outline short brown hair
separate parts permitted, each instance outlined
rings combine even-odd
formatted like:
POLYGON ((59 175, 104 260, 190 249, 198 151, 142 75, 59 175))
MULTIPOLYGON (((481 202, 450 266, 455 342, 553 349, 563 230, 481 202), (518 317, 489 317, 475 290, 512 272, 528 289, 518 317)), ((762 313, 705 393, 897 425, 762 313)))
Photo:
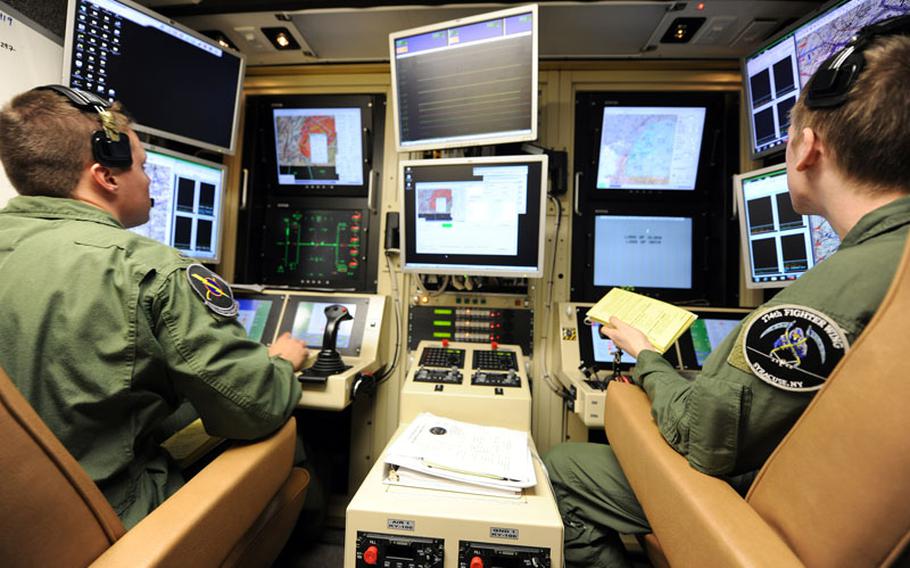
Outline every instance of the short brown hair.
POLYGON ((832 152, 836 162, 847 177, 872 188, 910 192, 910 104, 906 103, 910 95, 910 36, 890 36, 877 39, 864 53, 867 65, 851 89, 846 103, 836 108, 809 109, 805 104, 807 90, 803 90, 791 113, 791 119, 797 138, 802 128, 809 128, 816 132, 832 152))
MULTIPOLYGON (((100 119, 73 106, 61 95, 48 90, 31 90, 14 97, 0 112, 0 157, 7 176, 18 193, 22 195, 38 195, 58 197, 68 197, 75 188, 85 167, 92 163, 91 135, 101 128, 100 119)), ((116 102, 112 109, 118 129, 125 133, 130 122, 116 102)))

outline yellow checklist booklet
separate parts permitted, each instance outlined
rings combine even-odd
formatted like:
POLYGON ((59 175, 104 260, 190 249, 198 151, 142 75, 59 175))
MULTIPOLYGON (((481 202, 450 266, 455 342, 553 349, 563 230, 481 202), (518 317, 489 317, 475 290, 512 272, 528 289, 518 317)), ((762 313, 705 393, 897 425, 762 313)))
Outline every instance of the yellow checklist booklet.
POLYGON ((663 353, 688 329, 697 318, 695 314, 679 307, 619 288, 613 288, 586 313, 587 319, 604 324, 608 324, 610 317, 614 316, 642 332, 659 353, 663 353))

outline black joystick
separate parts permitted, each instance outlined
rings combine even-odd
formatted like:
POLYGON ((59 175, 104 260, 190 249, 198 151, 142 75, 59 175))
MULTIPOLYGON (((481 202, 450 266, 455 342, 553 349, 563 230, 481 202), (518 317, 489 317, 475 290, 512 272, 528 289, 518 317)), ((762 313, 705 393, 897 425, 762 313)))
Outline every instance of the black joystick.
POLYGON ((325 308, 326 323, 321 349, 313 366, 306 370, 304 374, 320 377, 327 377, 341 372, 349 368, 343 361, 336 349, 337 336, 339 323, 353 319, 347 308, 341 305, 335 304, 325 308))

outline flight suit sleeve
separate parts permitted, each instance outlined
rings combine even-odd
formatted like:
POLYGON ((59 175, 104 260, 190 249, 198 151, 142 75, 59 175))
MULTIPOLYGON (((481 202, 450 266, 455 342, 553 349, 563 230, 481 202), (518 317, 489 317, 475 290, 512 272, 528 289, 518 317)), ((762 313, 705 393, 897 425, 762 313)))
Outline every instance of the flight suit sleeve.
POLYGON ((727 363, 726 359, 736 342, 738 333, 734 330, 709 357, 701 374, 693 382, 684 378, 657 352, 648 350, 640 352, 633 379, 647 392, 652 404, 652 414, 661 434, 674 449, 686 457, 692 467, 704 473, 717 476, 730 474, 737 464, 741 426, 748 417, 751 400, 751 391, 743 382, 748 379, 745 373, 727 363))
POLYGON ((175 390, 186 397, 197 410, 208 433, 217 436, 239 439, 254 439, 269 434, 286 422, 300 399, 301 388, 294 375, 291 363, 279 357, 270 357, 265 346, 248 338, 244 329, 235 318, 215 314, 188 284, 185 269, 174 270, 158 287, 153 302, 155 334, 167 360, 175 390))

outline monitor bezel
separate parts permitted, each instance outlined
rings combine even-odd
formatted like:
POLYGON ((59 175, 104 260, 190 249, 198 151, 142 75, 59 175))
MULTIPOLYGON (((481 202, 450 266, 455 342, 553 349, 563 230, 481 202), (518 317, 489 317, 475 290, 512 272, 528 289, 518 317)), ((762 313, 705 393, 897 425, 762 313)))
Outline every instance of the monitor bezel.
POLYGON ((706 258, 707 240, 709 232, 707 213, 700 211, 693 207, 682 207, 654 205, 645 210, 639 206, 626 205, 605 210, 595 210, 591 216, 589 230, 590 242, 585 253, 586 264, 589 275, 586 279, 585 286, 591 292, 584 295, 591 300, 600 298, 616 286, 599 286, 594 284, 594 269, 596 245, 596 222, 598 217, 606 216, 617 217, 678 217, 691 219, 692 227, 692 254, 691 269, 692 285, 688 288, 635 287, 630 289, 638 293, 670 302, 690 302, 703 300, 707 297, 708 291, 706 258))
MULTIPOLYGON (((220 153, 233 155, 237 147, 237 143, 239 127, 238 121, 243 80, 245 73, 245 57, 241 52, 223 46, 217 42, 183 25, 131 0, 104 0, 121 4, 144 14, 153 19, 178 30, 223 52, 239 58, 239 62, 231 130, 230 143, 227 147, 197 139, 165 131, 135 122, 131 123, 130 127, 137 131, 188 144, 220 153)), ((62 84, 70 86, 72 67, 72 54, 75 31, 76 4, 78 0, 68 0, 63 54, 62 77, 62 84)))
POLYGON ((743 187, 743 182, 748 179, 765 176, 772 173, 781 172, 786 177, 786 163, 782 163, 734 175, 733 180, 734 197, 736 201, 736 209, 739 223, 740 249, 740 260, 745 288, 752 289, 783 288, 793 283, 797 279, 791 280, 760 282, 754 282, 751 272, 751 251, 745 206, 746 206, 743 187))
POLYGON ((235 299, 254 300, 265 300, 271 302, 270 310, 266 322, 264 331, 272 330, 271 335, 267 337, 265 334, 258 341, 266 346, 270 346, 277 336, 279 326, 285 306, 287 298, 287 294, 270 294, 259 292, 255 292, 242 288, 231 288, 235 299))
POLYGON ((215 218, 219 220, 217 231, 216 255, 212 258, 191 256, 181 249, 176 249, 173 244, 164 244, 179 251, 189 258, 208 264, 219 264, 222 258, 224 226, 225 224, 227 167, 224 165, 159 146, 148 143, 142 142, 142 147, 148 152, 152 152, 207 167, 218 169, 221 173, 221 194, 220 205, 215 218))
POLYGON ((457 158, 426 160, 407 160, 399 162, 398 177, 398 196, 403 218, 400 225, 401 259, 401 269, 403 273, 422 274, 493 276, 504 277, 537 278, 543 277, 545 251, 546 215, 546 200, 548 180, 548 157, 543 155, 480 157, 476 158, 457 158), (511 164, 538 163, 541 169, 541 179, 538 228, 537 235, 537 254, 536 269, 526 270, 522 268, 508 269, 488 268, 481 265, 454 265, 450 268, 420 264, 408 259, 406 242, 408 238, 406 213, 405 178, 405 169, 409 167, 460 166, 468 166, 488 164, 511 164))
POLYGON ((539 12, 537 4, 530 4, 446 21, 420 27, 394 32, 389 35, 389 46, 391 77, 392 105, 396 150, 401 153, 428 150, 482 146, 536 140, 538 135, 539 29, 539 12), (401 137, 400 120, 398 104, 398 79, 395 52, 395 41, 400 38, 413 36, 474 23, 528 12, 532 14, 532 31, 531 126, 529 134, 503 135, 495 134, 487 136, 473 135, 462 140, 446 142, 435 142, 431 140, 424 143, 403 145, 401 137))
POLYGON ((269 128, 268 142, 264 152, 268 163, 266 167, 270 168, 268 188, 283 197, 325 196, 332 197, 358 197, 368 195, 373 188, 375 167, 373 162, 376 158, 372 146, 376 144, 374 137, 374 109, 368 96, 355 94, 351 95, 295 94, 294 95, 261 97, 262 111, 267 113, 269 128), (274 114, 276 110, 314 109, 316 108, 333 109, 359 109, 362 180, 360 184, 282 184, 278 176, 278 161, 274 114))
MULTIPOLYGON (((367 314, 371 298, 360 296, 341 296, 337 295, 325 296, 290 293, 286 301, 277 332, 278 336, 286 332, 292 333, 294 322, 299 304, 304 303, 345 304, 354 304, 358 307, 351 323, 352 327, 348 348, 336 348, 339 354, 350 357, 358 357, 362 349, 364 330, 366 326, 367 314)), ((312 350, 322 349, 321 345, 308 344, 307 347, 312 350)))
MULTIPOLYGON (((760 46, 744 56, 740 59, 740 66, 742 78, 742 86, 744 97, 743 106, 749 131, 749 150, 752 160, 757 160, 783 152, 786 147, 788 136, 784 136, 779 144, 757 152, 755 141, 755 128, 751 108, 752 95, 747 67, 747 63, 758 55, 773 47, 788 37, 796 34, 796 32, 844 4, 848 3, 853 0, 830 0, 763 42, 760 46)), ((799 79, 797 75, 797 98, 804 88, 799 84, 799 79)))
MULTIPOLYGON (((658 195, 685 199, 703 192, 699 191, 705 184, 704 179, 707 173, 711 144, 708 136, 710 128, 709 120, 714 109, 709 102, 702 102, 681 100, 674 104, 668 104, 662 101, 651 104, 646 100, 641 100, 641 104, 628 104, 624 97, 617 96, 611 101, 606 101, 600 108, 600 124, 596 130, 599 136, 595 143, 596 153, 592 171, 594 179, 591 189, 591 198, 603 200, 608 200, 617 196, 644 195, 658 195), (645 109, 643 108, 666 109, 695 109, 703 111, 701 137, 698 147, 698 158, 695 164, 695 175, 691 188, 647 188, 641 187, 601 188, 596 186, 601 164, 600 158, 603 136, 603 121, 608 109, 645 109)), ((686 97, 686 93, 681 93, 677 96, 685 99, 698 98, 693 96, 686 97)), ((654 100, 659 99, 661 95, 653 95, 654 100)), ((642 99, 652 98, 645 95, 642 99)))
MULTIPOLYGON (((576 323, 579 337, 579 357, 580 361, 590 367, 597 364, 599 369, 604 370, 612 370, 612 361, 599 361, 595 359, 592 333, 594 328, 586 322, 586 315, 591 306, 587 305, 582 305, 575 308, 576 323)), ((619 367, 621 371, 628 371, 635 366, 636 362, 621 362, 619 367)))
MULTIPOLYGON (((742 322, 753 310, 745 308, 686 308, 690 311, 696 314, 699 320, 716 319, 742 322)), ((679 368, 683 370, 700 370, 704 367, 698 365, 693 342, 691 336, 691 326, 677 339, 679 362, 679 368)))

